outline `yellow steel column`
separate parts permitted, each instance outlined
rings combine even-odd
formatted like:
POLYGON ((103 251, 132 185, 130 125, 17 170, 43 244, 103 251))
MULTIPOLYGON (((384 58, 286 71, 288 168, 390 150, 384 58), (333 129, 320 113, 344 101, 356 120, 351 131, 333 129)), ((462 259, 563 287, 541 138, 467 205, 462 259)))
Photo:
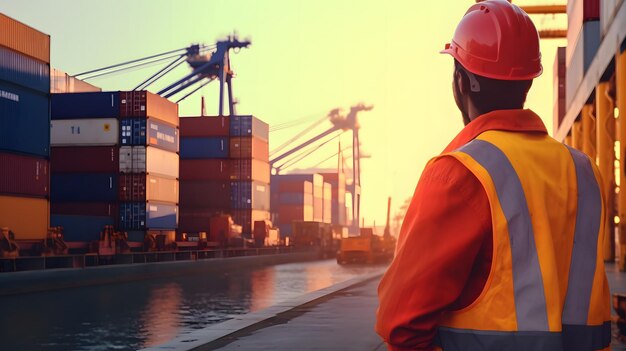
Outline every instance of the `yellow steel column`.
POLYGON ((595 163, 596 159, 596 129, 594 111, 594 106, 591 104, 585 104, 582 109, 581 113, 582 131, 583 138, 582 143, 582 151, 588 155, 595 163))
POLYGON ((580 119, 574 122, 571 129, 571 146, 576 149, 582 151, 583 141, 583 136, 582 123, 580 119))
POLYGON ((618 139, 620 142, 620 150, 619 154, 620 160, 620 165, 619 178, 620 190, 618 198, 619 226, 619 267, 620 271, 626 271, 626 179, 626 151, 625 147, 626 143, 626 52, 622 52, 616 56, 616 102, 618 117, 618 139))
POLYGON ((614 224, 615 176, 614 168, 615 158, 614 143, 615 145, 615 123, 613 102, 609 94, 610 82, 600 82, 596 88, 596 146, 598 166, 602 179, 602 185, 606 200, 607 215, 606 217, 603 249, 605 261, 611 261, 615 259, 615 250, 614 246, 615 238, 614 224))

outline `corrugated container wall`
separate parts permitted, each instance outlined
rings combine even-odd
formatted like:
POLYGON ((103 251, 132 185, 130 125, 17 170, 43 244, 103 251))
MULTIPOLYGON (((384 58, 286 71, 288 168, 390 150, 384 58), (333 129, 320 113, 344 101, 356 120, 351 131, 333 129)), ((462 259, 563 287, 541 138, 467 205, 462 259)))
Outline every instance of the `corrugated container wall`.
POLYGON ((269 185, 255 181, 239 181, 235 182, 231 182, 231 208, 236 209, 249 209, 266 211, 270 211, 270 189, 269 185))
POLYGON ((176 229, 178 222, 178 206, 171 204, 152 202, 145 203, 133 202, 125 202, 119 204, 120 210, 120 219, 119 224, 121 229, 130 230, 163 229, 176 229))
POLYGON ((1 13, 0 14, 0 28, 3 28, 0 32, 0 45, 29 56, 46 63, 50 64, 50 36, 34 29, 11 18, 1 13))
POLYGON ((267 142, 269 139, 269 126, 268 124, 253 116, 230 116, 230 136, 255 137, 267 142))
POLYGON ((234 160, 224 159, 180 159, 180 177, 181 181, 198 180, 231 180, 231 165, 234 160))
POLYGON ((0 81, 0 150, 11 151, 45 157, 49 157, 50 139, 49 106, 49 95, 11 83, 0 81))
POLYGON ((48 94, 50 89, 50 71, 49 64, 0 46, 0 80, 13 83, 21 86, 41 93, 48 94))
POLYGON ((232 168, 230 176, 230 179, 235 180, 240 180, 257 181, 269 184, 270 182, 270 164, 266 161, 254 159, 232 159, 232 168))
POLYGON ((143 118, 125 118, 120 120, 120 130, 119 143, 123 146, 152 146, 173 152, 179 152, 179 132, 177 128, 159 120, 151 118, 147 119, 143 118))
POLYGON ((180 157, 183 159, 201 159, 224 158, 228 158, 229 154, 229 142, 227 137, 182 137, 180 141, 180 157))
POLYGON ((53 94, 68 93, 91 92, 101 92, 101 88, 95 86, 83 81, 73 77, 62 71, 58 69, 51 68, 50 79, 50 92, 53 94))
POLYGON ((119 147, 115 146, 96 146, 94 147, 53 147, 51 150, 51 170, 55 173, 70 173, 74 172, 95 173, 119 173, 119 147))
POLYGON ((99 202, 116 201, 118 193, 118 175, 115 173, 59 173, 61 174, 54 173, 51 177, 51 191, 50 199, 54 202, 99 202))
POLYGON ((228 137, 230 134, 230 123, 228 117, 221 116, 219 117, 180 117, 180 129, 181 137, 228 137))
POLYGON ((119 123, 117 119, 113 118, 100 118, 98 119, 79 119, 57 120, 52 120, 50 132, 52 146, 93 146, 114 145, 118 144, 119 128, 119 123))
POLYGON ((119 201, 156 201, 176 204, 179 200, 179 182, 175 179, 151 175, 139 174, 125 174, 119 176, 119 201))
POLYGON ((0 196, 0 227, 8 227, 15 235, 15 240, 32 240, 36 239, 41 240, 45 239, 49 225, 49 204, 47 199, 25 197, 5 196, 0 196))
POLYGON ((36 197, 47 197, 49 194, 49 161, 42 158, 29 157, 21 155, 0 152, 0 169, 2 172, 0 179, 0 194, 24 195, 36 197))
POLYGON ((230 158, 251 158, 266 161, 269 159, 269 146, 268 142, 255 137, 230 137, 230 158))
POLYGON ((51 100, 52 112, 51 116, 53 120, 58 119, 74 119, 113 118, 119 117, 120 108, 119 103, 119 92, 88 92, 85 93, 52 94, 51 100))
POLYGON ((130 91, 126 92, 120 92, 119 96, 120 100, 120 104, 119 117, 150 117, 159 119, 174 126, 179 126, 178 105, 158 95, 145 91, 130 91))
POLYGON ((119 213, 117 205, 117 202, 51 202, 50 211, 53 214, 73 215, 96 216, 110 216, 115 219, 119 213))
POLYGON ((231 186, 230 182, 226 181, 200 180, 190 180, 188 181, 182 181, 180 185, 180 200, 181 208, 184 212, 192 208, 204 208, 227 209, 230 207, 231 197, 231 186))
POLYGON ((152 147, 136 146, 122 146, 120 149, 120 172, 125 173, 144 173, 165 176, 175 178, 179 178, 179 158, 177 154, 156 148, 152 147))

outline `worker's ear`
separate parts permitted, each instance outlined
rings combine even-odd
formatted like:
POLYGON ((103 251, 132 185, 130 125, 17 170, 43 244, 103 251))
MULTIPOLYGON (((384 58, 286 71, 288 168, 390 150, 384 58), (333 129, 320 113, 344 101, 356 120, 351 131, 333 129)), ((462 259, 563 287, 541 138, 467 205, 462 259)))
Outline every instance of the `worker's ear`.
POLYGON ((460 95, 464 96, 468 94, 469 92, 469 79, 465 73, 458 69, 455 69, 454 78, 455 84, 457 88, 460 95))

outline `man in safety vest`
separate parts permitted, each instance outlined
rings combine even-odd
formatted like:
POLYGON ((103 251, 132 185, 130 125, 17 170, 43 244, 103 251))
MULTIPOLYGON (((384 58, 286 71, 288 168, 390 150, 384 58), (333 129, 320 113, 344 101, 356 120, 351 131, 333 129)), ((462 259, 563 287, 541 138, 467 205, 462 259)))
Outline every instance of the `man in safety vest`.
POLYGON ((391 350, 498 351, 585 351, 610 349, 610 295, 604 268, 602 250, 605 211, 598 170, 588 156, 550 138, 539 116, 523 107, 532 80, 542 73, 538 34, 529 16, 515 5, 503 0, 488 0, 471 6, 456 29, 452 42, 442 52, 454 57, 453 92, 466 126, 441 154, 429 162, 422 174, 404 221, 394 259, 380 283, 376 329, 391 350))

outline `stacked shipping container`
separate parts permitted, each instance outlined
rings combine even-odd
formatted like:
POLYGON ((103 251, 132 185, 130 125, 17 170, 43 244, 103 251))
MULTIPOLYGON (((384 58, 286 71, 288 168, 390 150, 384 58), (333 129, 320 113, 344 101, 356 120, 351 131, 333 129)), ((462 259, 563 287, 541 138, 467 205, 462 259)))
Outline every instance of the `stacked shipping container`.
POLYGON ((63 226, 67 241, 96 241, 103 225, 112 225, 121 230, 129 232, 129 240, 141 241, 147 231, 165 232, 169 237, 176 228, 178 219, 178 178, 179 174, 178 145, 178 106, 159 96, 143 91, 64 94, 54 94, 52 98, 52 133, 52 224, 63 226))
POLYGON ((49 109, 50 73, 50 37, 0 13, 0 170, 0 227, 8 227, 14 234, 17 240, 45 239, 49 223, 49 154, 50 148, 49 129, 50 113, 49 109))
MULTIPOLYGON (((281 235, 291 236, 292 228, 292 222, 297 221, 307 221, 324 222, 324 178, 319 174, 289 174, 287 175, 275 175, 271 177, 272 191, 272 212, 274 216, 275 225, 279 227, 281 235)), ((329 183, 327 186, 332 187, 329 183)))
POLYGON ((568 25, 565 64, 567 68, 566 84, 565 91, 566 97, 565 101, 566 107, 569 107, 587 70, 599 47, 601 39, 600 16, 600 0, 570 0, 567 5, 568 25))
POLYGON ((210 218, 214 215, 220 213, 230 214, 236 224, 241 225, 244 235, 251 235, 254 221, 269 219, 269 153, 268 138, 269 129, 267 124, 252 116, 234 116, 228 117, 189 117, 181 119, 181 216, 180 231, 189 233, 208 232, 210 218))

